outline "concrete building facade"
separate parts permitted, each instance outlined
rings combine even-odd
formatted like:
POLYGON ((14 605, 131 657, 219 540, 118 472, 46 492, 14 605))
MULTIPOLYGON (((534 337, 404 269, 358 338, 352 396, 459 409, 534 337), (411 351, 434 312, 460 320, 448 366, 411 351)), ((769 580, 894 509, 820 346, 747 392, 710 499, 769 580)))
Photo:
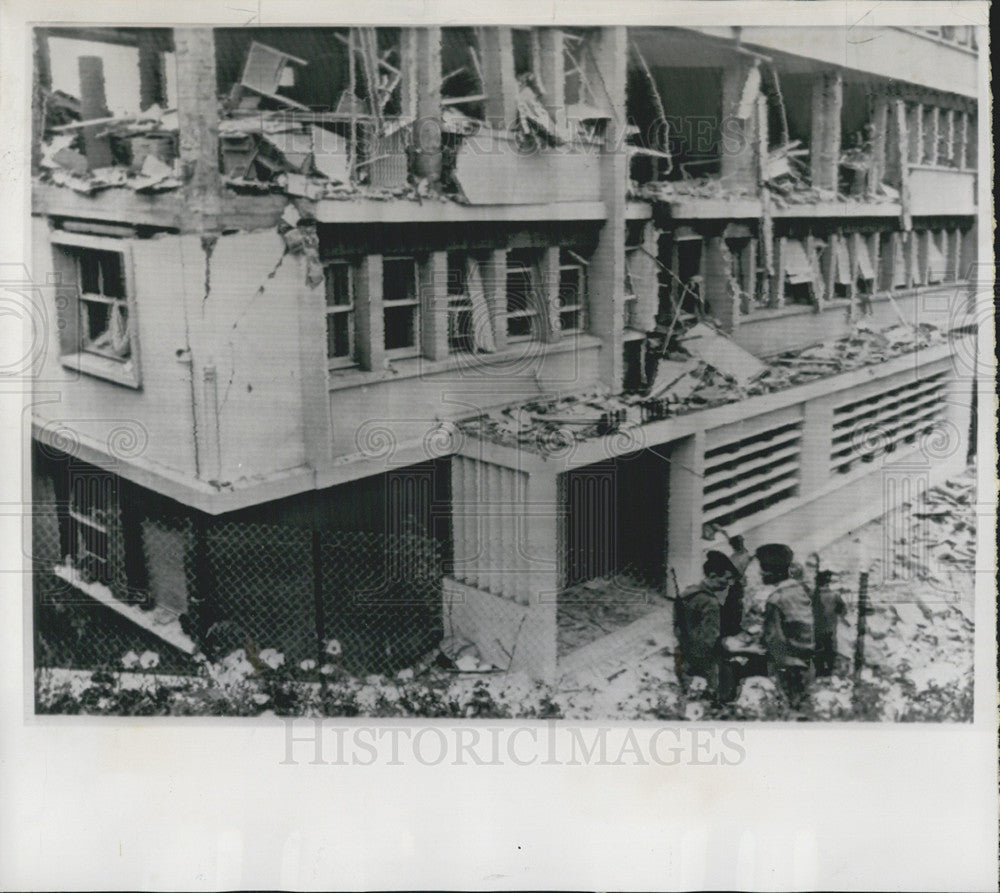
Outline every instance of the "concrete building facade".
MULTIPOLYGON (((559 599, 569 586, 638 566, 661 592, 693 581, 713 526, 756 543, 782 539, 807 552, 905 500, 903 481, 933 481, 967 462, 972 398, 963 365, 976 247, 977 54, 974 29, 873 29, 870 41, 777 28, 611 28, 130 29, 36 32, 36 90, 47 91, 45 45, 53 35, 135 46, 144 107, 176 108, 176 123, 118 140, 96 124, 35 122, 39 146, 55 134, 78 134, 76 187, 41 161, 33 189, 33 279, 44 282, 50 325, 32 415, 37 490, 55 505, 61 578, 188 652, 200 647, 225 581, 211 543, 228 524, 423 537, 440 545, 442 562, 435 630, 472 641, 487 661, 550 679, 560 671, 559 599), (948 335, 758 394, 744 388, 677 411, 651 403, 676 331, 707 318, 724 343, 764 361, 864 331, 930 325, 948 335), (149 176, 156 134, 169 144, 160 186, 79 187, 130 163, 133 177, 149 176), (591 414, 552 425, 539 418, 577 399, 591 414), (164 65, 175 66, 175 96, 166 96, 164 65), (132 162, 117 157, 120 142, 131 143, 132 162), (490 421, 515 419, 504 435, 490 421)), ((80 61, 82 123, 104 118, 100 63, 80 61)), ((299 604, 271 624, 312 632, 299 604)), ((624 625, 609 635, 622 648, 638 633, 624 625)), ((282 559, 310 567, 309 547, 282 559)), ((568 662, 599 658, 600 642, 568 662)))

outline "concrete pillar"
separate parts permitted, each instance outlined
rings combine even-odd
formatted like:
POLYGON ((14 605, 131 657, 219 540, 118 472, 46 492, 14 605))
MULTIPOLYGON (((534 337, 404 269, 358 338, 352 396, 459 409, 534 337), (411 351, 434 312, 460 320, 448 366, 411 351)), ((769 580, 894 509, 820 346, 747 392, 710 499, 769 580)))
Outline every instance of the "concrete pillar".
POLYGON ((541 340, 551 343, 560 341, 559 291, 560 279, 560 250, 558 246, 552 246, 542 250, 539 264, 540 280, 538 284, 540 312, 542 316, 541 340))
POLYGON ((417 114, 418 68, 417 64, 418 52, 418 34, 420 29, 414 28, 401 28, 399 53, 400 59, 400 83, 401 115, 416 118, 417 114))
POLYGON ((219 211, 221 180, 219 168, 218 109, 214 36, 212 29, 207 27, 174 28, 177 81, 177 102, 179 125, 179 154, 186 178, 184 228, 188 231, 210 230, 216 228, 219 211))
MULTIPOLYGON (((326 326, 317 322, 325 319, 325 281, 314 287, 304 286, 297 290, 298 304, 298 345, 303 413, 304 443, 306 463, 315 468, 323 465, 330 461, 333 435, 327 377, 326 326)), ((355 331, 355 355, 357 355, 357 332, 355 331)))
POLYGON ((842 75, 838 70, 816 73, 813 81, 812 96, 810 156, 812 185, 818 189, 837 190, 841 142, 841 115, 843 98, 842 75))
POLYGON ((720 167, 722 180, 727 188, 756 192, 758 162, 756 155, 758 116, 756 97, 752 97, 752 102, 744 103, 745 95, 755 81, 759 82, 759 70, 752 60, 741 59, 723 69, 722 88, 722 134, 720 167))
POLYGON ((562 129, 566 123, 564 50, 563 29, 545 27, 538 29, 540 79, 542 88, 545 92, 544 103, 546 109, 558 128, 562 129))
POLYGON ((482 279, 486 302, 493 328, 496 351, 504 350, 507 346, 507 329, 506 322, 507 300, 506 288, 507 272, 507 251, 502 249, 491 251, 482 266, 482 279))
POLYGON ((32 173, 36 175, 40 171, 41 151, 41 143, 44 135, 45 121, 45 100, 51 89, 51 72, 47 31, 36 27, 33 31, 33 85, 32 108, 32 150, 31 155, 32 173))
POLYGON ((517 112, 517 87, 514 71, 514 65, 512 31, 510 27, 490 27, 478 29, 484 85, 486 121, 495 127, 504 130, 513 126, 517 112))
POLYGON ((447 282, 447 252, 432 252, 418 266, 418 285, 420 300, 421 324, 421 354, 429 360, 442 360, 448 356, 448 305, 447 282))
POLYGON ((701 538, 703 494, 704 432, 699 431, 675 444, 670 454, 669 502, 670 506, 667 528, 667 557, 668 577, 672 568, 681 590, 700 579, 701 538))
POLYGON ((591 257, 589 270, 590 332, 602 340, 602 348, 599 361, 600 380, 614 391, 620 391, 623 385, 624 363, 623 359, 626 191, 627 185, 627 158, 624 147, 627 38, 626 27, 601 27, 598 40, 592 42, 592 53, 588 55, 589 64, 588 79, 591 83, 604 85, 610 118, 599 158, 601 196, 607 210, 607 217, 599 232, 597 245, 591 257))
POLYGON ((889 124, 889 100, 885 94, 880 94, 875 97, 872 119, 872 154, 869 169, 867 186, 869 192, 874 192, 884 180, 886 171, 887 131, 889 124))
MULTIPOLYGON (((84 121, 108 116, 109 112, 106 102, 104 72, 102 58, 97 56, 80 56, 79 61, 80 95, 81 117, 84 121)), ((105 129, 102 125, 83 128, 84 153, 90 170, 111 166, 113 160, 108 137, 98 135, 105 129)))
POLYGON ((414 133, 415 155, 415 172, 418 177, 425 177, 437 182, 441 174, 442 154, 441 119, 441 85, 442 81, 441 58, 441 28, 437 27, 417 28, 416 47, 416 127, 414 133))
POLYGON ((559 529, 563 518, 559 497, 558 478, 554 471, 533 472, 528 478, 525 505, 524 523, 521 527, 524 537, 517 547, 524 560, 528 581, 529 612, 526 634, 528 638, 525 644, 530 656, 532 674, 541 679, 553 679, 556 671, 557 639, 557 595, 560 583, 559 570, 559 529))
POLYGON ((735 326, 738 314, 737 302, 729 287, 729 276, 731 269, 731 256, 724 238, 718 235, 710 238, 707 243, 706 274, 704 282, 705 298, 710 314, 722 325, 724 332, 731 333, 735 326))
POLYGON ((139 73, 140 109, 145 110, 154 105, 166 108, 166 78, 163 55, 157 37, 144 28, 137 32, 137 40, 139 56, 139 73))
POLYGON ((381 255, 366 255, 355 268, 355 304, 356 350, 359 364, 362 369, 370 371, 382 370, 385 366, 384 326, 382 296, 383 292, 383 259, 381 255))

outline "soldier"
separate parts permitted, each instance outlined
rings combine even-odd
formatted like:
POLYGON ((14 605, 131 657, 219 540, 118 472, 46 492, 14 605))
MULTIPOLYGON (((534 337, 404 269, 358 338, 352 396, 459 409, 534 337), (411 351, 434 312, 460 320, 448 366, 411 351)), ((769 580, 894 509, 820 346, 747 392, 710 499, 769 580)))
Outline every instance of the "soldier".
POLYGON ((739 573, 730 560, 721 551, 708 551, 703 567, 704 580, 680 593, 674 607, 674 626, 677 639, 677 649, 680 659, 676 663, 679 681, 683 683, 692 676, 702 676, 706 681, 710 695, 717 700, 719 696, 720 666, 723 654, 721 643, 723 606, 739 573))
POLYGON ((797 580, 791 578, 789 572, 794 552, 785 544, 768 544, 758 548, 755 553, 761 569, 762 582, 774 587, 768 598, 765 608, 763 642, 767 652, 769 675, 775 678, 784 690, 793 709, 797 709, 801 702, 808 682, 814 647, 813 609, 812 600, 803 585, 797 580))
POLYGON ((814 663, 817 676, 831 676, 835 670, 838 651, 837 633, 840 617, 846 614, 846 605, 840 593, 833 590, 831 584, 833 573, 828 570, 818 570, 818 557, 813 596, 813 607, 815 646, 814 663))

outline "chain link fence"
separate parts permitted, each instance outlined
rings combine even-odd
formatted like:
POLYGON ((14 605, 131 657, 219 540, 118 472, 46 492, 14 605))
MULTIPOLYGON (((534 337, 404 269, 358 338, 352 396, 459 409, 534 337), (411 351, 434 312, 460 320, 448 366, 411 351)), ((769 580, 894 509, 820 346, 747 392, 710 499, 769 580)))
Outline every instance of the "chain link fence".
POLYGON ((140 497, 133 486, 114 477, 115 486, 102 491, 101 502, 84 510, 73 495, 62 505, 52 477, 35 475, 31 565, 33 576, 35 666, 81 669, 120 665, 127 652, 158 654, 157 672, 196 672, 195 650, 214 660, 242 648, 253 662, 269 649, 282 653, 286 665, 322 667, 332 663, 354 674, 391 673, 411 665, 440 643, 442 636, 442 560, 440 543, 424 534, 347 531, 220 520, 140 497))

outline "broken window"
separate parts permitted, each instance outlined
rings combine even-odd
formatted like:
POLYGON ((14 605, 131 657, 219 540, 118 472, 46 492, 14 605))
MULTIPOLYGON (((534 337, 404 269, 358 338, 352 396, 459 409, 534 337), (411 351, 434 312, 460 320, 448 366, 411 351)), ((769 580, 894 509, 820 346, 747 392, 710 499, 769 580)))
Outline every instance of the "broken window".
POLYGON ((939 241, 939 234, 930 229, 922 234, 925 247, 925 254, 921 277, 923 282, 930 284, 941 282, 945 277, 946 266, 945 257, 939 241))
POLYGON ((848 240, 851 236, 842 234, 836 234, 831 237, 829 248, 827 252, 829 260, 833 267, 832 286, 833 291, 831 297, 838 299, 849 299, 851 295, 851 289, 853 278, 853 270, 849 254, 848 240))
POLYGON ((877 252, 878 240, 877 234, 854 234, 855 265, 855 284, 857 294, 863 298, 873 296, 875 289, 875 264, 873 260, 873 254, 877 252))
POLYGON ((81 349, 119 360, 127 359, 130 353, 128 329, 128 309, 125 298, 125 286, 121 255, 110 251, 82 250, 77 252, 78 282, 80 287, 81 349))
POLYGON ((353 271, 351 265, 346 262, 335 262, 325 266, 326 314, 327 356, 331 366, 349 365, 354 362, 354 304, 353 271))
POLYGON ((419 299, 417 287, 417 264, 413 257, 398 257, 383 259, 383 290, 384 344, 386 352, 393 356, 415 356, 419 351, 419 299))
POLYGON ((813 259, 809 255, 806 242, 794 239, 784 239, 782 247, 782 272, 785 278, 784 289, 786 303, 795 304, 814 304, 817 300, 817 273, 813 259))
POLYGON ((756 257, 756 242, 749 237, 725 238, 729 267, 727 271, 727 287, 730 293, 727 297, 738 302, 741 313, 749 313, 756 306, 755 295, 757 281, 755 265, 756 257))
POLYGON ((576 252, 564 249, 560 251, 559 283, 558 294, 558 308, 560 331, 564 333, 582 332, 585 326, 586 263, 576 252))
POLYGON ((506 326, 507 336, 509 341, 536 339, 540 337, 540 330, 537 259, 533 252, 518 250, 508 251, 506 282, 506 326))
POLYGON ((887 290, 905 288, 908 284, 908 277, 903 233, 893 232, 886 232, 881 235, 880 258, 882 288, 887 290))
POLYGON ((669 288, 671 307, 661 309, 658 321, 662 323, 669 323, 676 312, 697 313, 702 309, 703 293, 702 285, 703 281, 703 238, 698 234, 676 233, 674 238, 671 254, 671 264, 669 288))
POLYGON ((53 234, 55 269, 62 282, 70 287, 60 295, 66 302, 60 302, 61 360, 65 365, 135 387, 140 385, 135 361, 135 314, 131 283, 130 247, 120 239, 65 232, 53 234))
POLYGON ((457 252, 449 252, 447 258, 448 329, 449 353, 473 352, 475 348, 473 324, 473 311, 472 302, 469 292, 467 256, 463 253, 457 252))

